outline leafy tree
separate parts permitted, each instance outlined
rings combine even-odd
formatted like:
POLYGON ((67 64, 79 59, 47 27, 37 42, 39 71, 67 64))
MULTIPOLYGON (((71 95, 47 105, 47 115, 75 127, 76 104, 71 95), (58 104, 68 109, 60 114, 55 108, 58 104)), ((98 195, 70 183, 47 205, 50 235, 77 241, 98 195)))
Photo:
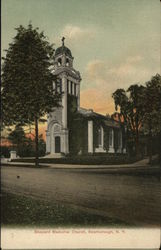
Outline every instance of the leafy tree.
MULTIPOLYGON (((30 133, 25 134, 25 132, 23 128, 19 125, 16 125, 15 129, 10 132, 7 138, 11 143, 12 147, 11 145, 10 150, 12 149, 16 150, 17 154, 22 157, 33 157, 34 155, 34 139, 33 139, 29 136, 34 136, 30 133)), ((40 156, 44 156, 45 154, 45 146, 46 148, 45 142, 43 139, 42 135, 39 135, 39 147, 38 155, 40 156)))
POLYGON ((117 112, 119 107, 120 113, 119 118, 120 120, 122 115, 124 122, 127 127, 128 131, 130 131, 135 141, 135 145, 136 155, 138 154, 139 133, 139 129, 141 126, 143 118, 143 107, 142 109, 143 101, 143 97, 144 87, 141 85, 134 84, 129 87, 126 92, 124 89, 117 89, 112 95, 113 98, 115 103, 115 109, 117 112))
MULTIPOLYGON (((144 133, 148 134, 149 140, 148 142, 149 146, 149 161, 151 164, 152 158, 152 138, 156 136, 157 136, 158 140, 160 140, 160 145, 161 143, 161 76, 158 74, 156 74, 156 75, 152 77, 150 81, 146 82, 146 87, 144 91, 144 99, 143 106, 144 116, 143 125, 144 133)), ((159 152, 161 155, 161 144, 160 146, 159 152)))
POLYGON ((15 129, 10 132, 7 139, 11 142, 12 147, 11 148, 15 150, 16 150, 17 154, 22 157, 27 156, 33 156, 33 143, 31 139, 31 138, 26 137, 26 135, 24 130, 19 124, 17 125, 16 125, 15 129))
POLYGON ((5 126, 20 124, 22 125, 35 124, 35 163, 38 167, 38 125, 40 118, 44 116, 47 113, 51 111, 54 106, 58 106, 58 103, 60 95, 53 93, 53 82, 56 78, 51 71, 51 67, 53 63, 53 55, 54 51, 52 45, 49 44, 43 32, 39 33, 37 28, 34 29, 30 23, 26 29, 21 25, 16 29, 17 33, 13 40, 13 42, 9 44, 9 48, 6 52, 5 58, 3 58, 2 73, 2 119, 5 126))
POLYGON ((17 125, 14 130, 10 132, 8 136, 8 140, 11 142, 13 147, 17 148, 17 147, 22 145, 22 143, 23 145, 26 139, 25 133, 23 129, 20 125, 17 125))

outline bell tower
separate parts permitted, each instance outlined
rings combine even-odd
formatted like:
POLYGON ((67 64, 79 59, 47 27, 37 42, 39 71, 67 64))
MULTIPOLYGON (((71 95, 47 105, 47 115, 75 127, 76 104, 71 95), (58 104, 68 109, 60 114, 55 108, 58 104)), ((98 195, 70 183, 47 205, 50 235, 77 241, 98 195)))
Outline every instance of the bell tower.
POLYGON ((62 46, 55 50, 54 61, 54 65, 53 74, 57 76, 58 81, 53 83, 53 89, 57 91, 62 93, 60 107, 54 108, 54 111, 48 114, 47 126, 46 137, 46 153, 51 154, 51 158, 52 157, 69 153, 69 135, 68 112, 68 101, 70 97, 76 99, 76 107, 78 111, 80 107, 80 83, 81 79, 79 71, 76 71, 73 67, 73 61, 74 59, 70 50, 65 45, 65 39, 63 36, 62 41, 62 46))

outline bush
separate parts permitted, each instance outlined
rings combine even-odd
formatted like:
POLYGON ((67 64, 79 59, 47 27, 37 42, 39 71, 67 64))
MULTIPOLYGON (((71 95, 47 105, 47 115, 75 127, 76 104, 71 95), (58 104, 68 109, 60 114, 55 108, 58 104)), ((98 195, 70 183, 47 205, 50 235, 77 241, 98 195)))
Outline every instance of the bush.
POLYGON ((6 146, 1 146, 1 157, 4 156, 2 157, 9 158, 10 156, 10 148, 6 146))
MULTIPOLYGON (((67 157, 61 158, 43 158, 39 159, 39 162, 42 163, 64 164, 69 164, 88 165, 110 165, 114 164, 115 165, 132 163, 138 160, 140 160, 139 159, 135 157, 131 158, 124 154, 112 154, 114 155, 108 154, 104 155, 98 154, 100 155, 90 155, 78 156, 74 156, 68 155, 67 157)), ((30 159, 24 158, 22 159, 18 159, 12 161, 16 162, 34 162, 34 159, 30 159)))

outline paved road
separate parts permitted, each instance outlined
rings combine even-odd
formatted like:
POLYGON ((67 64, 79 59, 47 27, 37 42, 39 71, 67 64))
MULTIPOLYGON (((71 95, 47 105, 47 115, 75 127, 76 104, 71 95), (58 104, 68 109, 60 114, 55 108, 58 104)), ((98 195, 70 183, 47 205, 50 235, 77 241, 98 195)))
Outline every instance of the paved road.
POLYGON ((59 202, 75 206, 88 212, 98 214, 109 217, 117 218, 135 226, 159 226, 161 195, 158 177, 149 175, 143 176, 142 174, 138 176, 110 173, 108 169, 99 170, 73 169, 63 169, 41 168, 39 169, 23 167, 10 167, 4 166, 1 171, 2 181, 2 189, 7 191, 26 195, 59 202), (16 178, 19 174, 20 178, 16 178))

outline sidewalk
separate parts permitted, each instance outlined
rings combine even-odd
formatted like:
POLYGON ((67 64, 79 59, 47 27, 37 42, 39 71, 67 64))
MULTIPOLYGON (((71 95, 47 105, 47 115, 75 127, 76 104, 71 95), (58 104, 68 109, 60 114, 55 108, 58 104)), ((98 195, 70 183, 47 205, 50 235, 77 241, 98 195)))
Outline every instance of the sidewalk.
MULTIPOLYGON (((143 160, 130 164, 111 165, 87 165, 69 164, 64 164, 42 163, 38 164, 43 167, 48 167, 56 169, 110 169, 127 168, 134 168, 149 167, 148 163, 148 159, 143 159, 143 160)), ((5 159, 2 159, 1 162, 2 165, 20 166, 33 166, 34 168, 34 163, 20 162, 9 162, 5 159)))

